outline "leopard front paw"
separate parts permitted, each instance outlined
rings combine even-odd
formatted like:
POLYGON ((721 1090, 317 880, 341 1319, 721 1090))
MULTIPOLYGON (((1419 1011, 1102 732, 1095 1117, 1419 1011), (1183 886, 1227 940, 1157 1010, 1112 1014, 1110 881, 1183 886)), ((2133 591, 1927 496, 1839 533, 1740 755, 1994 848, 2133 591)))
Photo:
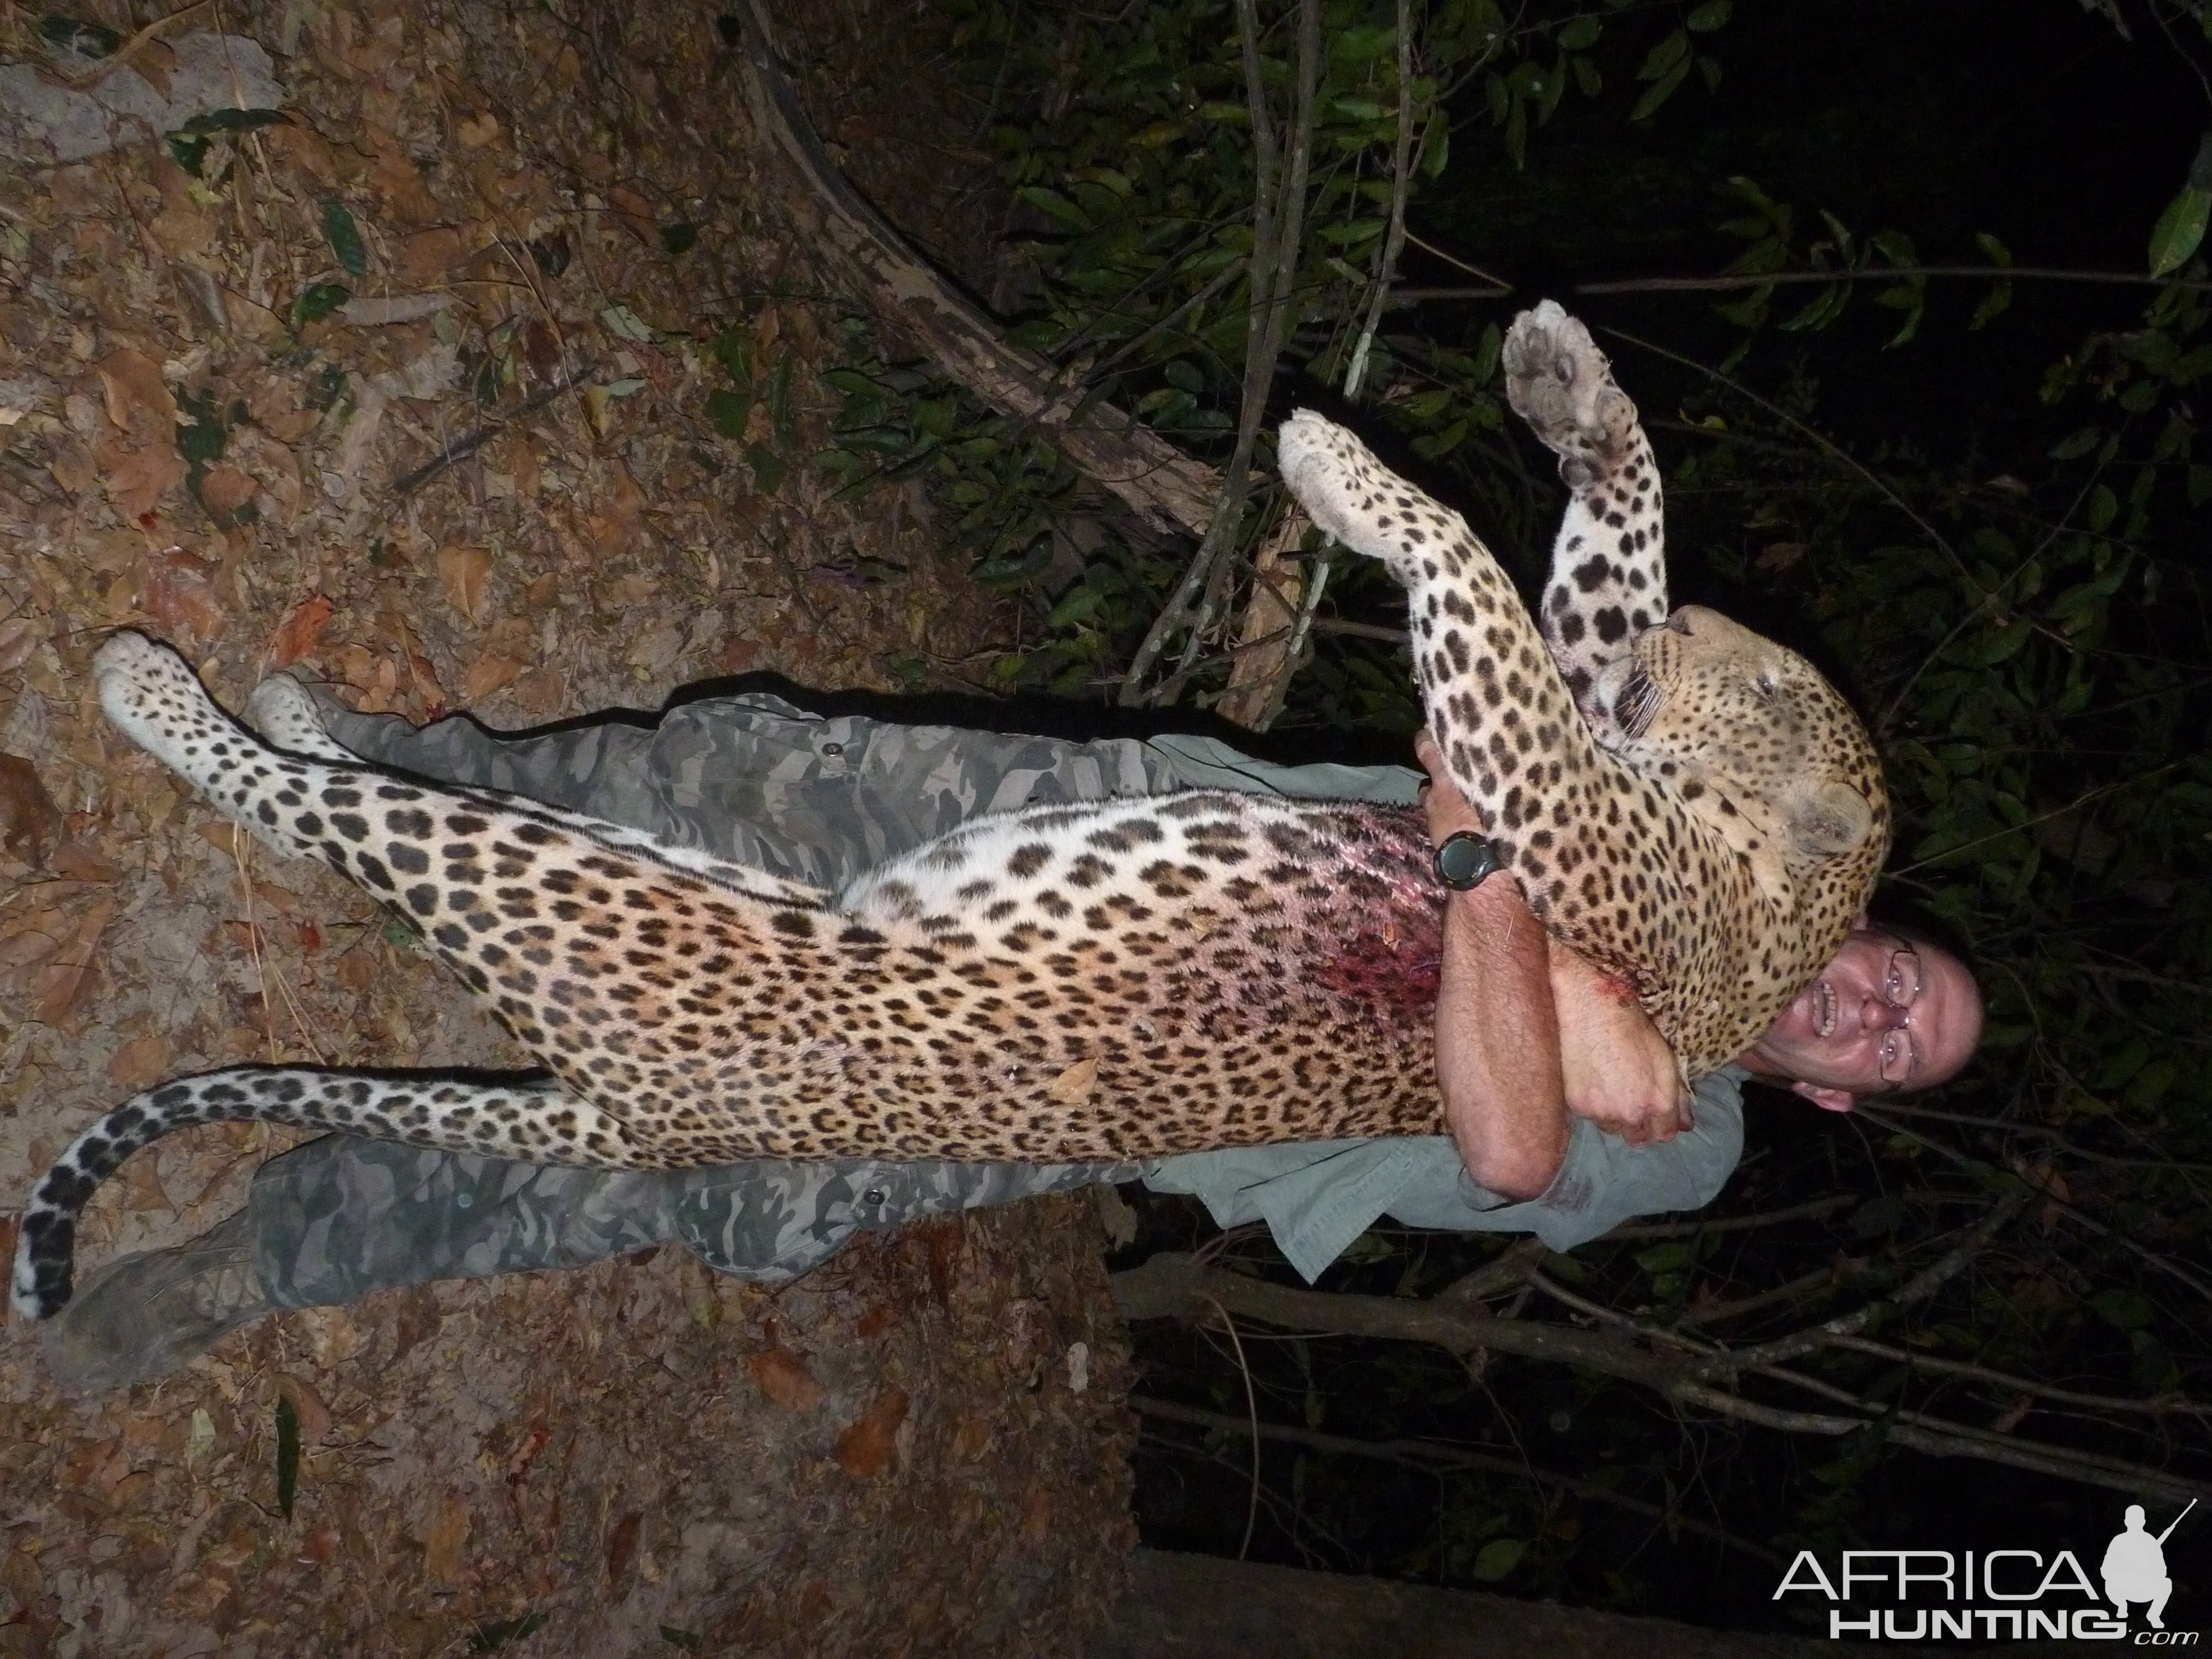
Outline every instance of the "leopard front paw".
POLYGON ((1310 410, 1298 410, 1283 422, 1278 435, 1278 465, 1285 483, 1316 525, 1354 550, 1386 562, 1400 579, 1411 583, 1423 559, 1467 538, 1463 520, 1388 469, 1353 433, 1310 410))
POLYGON ((1504 341, 1502 355, 1510 404, 1540 440, 1559 455, 1562 479, 1577 491, 1605 483, 1632 453, 1638 425, 1635 406, 1613 382, 1607 358, 1596 346, 1586 326, 1553 301, 1547 301, 1517 315, 1504 341))

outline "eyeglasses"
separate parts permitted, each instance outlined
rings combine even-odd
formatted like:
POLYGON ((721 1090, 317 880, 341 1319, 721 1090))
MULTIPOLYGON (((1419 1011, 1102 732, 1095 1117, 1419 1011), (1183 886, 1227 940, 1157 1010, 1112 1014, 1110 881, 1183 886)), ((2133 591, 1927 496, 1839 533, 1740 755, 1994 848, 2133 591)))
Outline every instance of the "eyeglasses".
MULTIPOLYGON (((1916 952, 1908 947, 1900 947, 1891 955, 1880 993, 1885 1004, 1901 1012, 1911 1010, 1922 990, 1921 962, 1916 952)), ((1879 1074, 1883 1083, 1901 1086, 1910 1081, 1916 1061, 1916 1053, 1910 1030, 1900 1025, 1885 1032, 1879 1051, 1879 1074)))

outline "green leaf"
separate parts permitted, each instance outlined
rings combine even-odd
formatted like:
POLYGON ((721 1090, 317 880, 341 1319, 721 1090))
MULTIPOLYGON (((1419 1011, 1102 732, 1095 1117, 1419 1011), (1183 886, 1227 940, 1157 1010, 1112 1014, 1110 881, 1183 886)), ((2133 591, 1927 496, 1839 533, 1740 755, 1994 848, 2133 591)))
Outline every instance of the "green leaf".
POLYGON ((1075 204, 1059 192, 1041 185, 1025 185, 1016 191, 1018 198, 1053 218, 1076 229, 1087 231, 1091 227, 1091 221, 1075 204))
POLYGON ((292 319, 295 328, 326 317, 352 297, 350 289, 339 283, 316 283, 301 291, 295 298, 291 309, 292 319))
POLYGON ((1651 50, 1635 76, 1638 80, 1646 82, 1662 81, 1672 75, 1679 81, 1680 72, 1687 70, 1691 45, 1687 30, 1677 28, 1651 50))
POLYGON ((2053 459, 2069 460, 2079 458, 2096 448, 2105 437, 2100 427, 2092 424, 2084 426, 2055 446, 2049 453, 2053 459))
POLYGON ((1705 0, 1691 11, 1686 21, 1687 30, 1698 33, 1709 33, 1717 31, 1727 24, 1732 15, 1732 0, 1705 0))
POLYGON ((1644 120, 1656 112, 1680 85, 1686 77, 1691 66, 1689 59, 1686 58, 1662 79, 1646 90, 1632 110, 1630 117, 1632 121, 1644 120))
POLYGON ((1556 39, 1558 46, 1565 52, 1585 52, 1596 44, 1602 32, 1601 21, 1594 15, 1585 15, 1574 19, 1559 30, 1556 39))
POLYGON ((37 28, 40 37, 58 52, 90 58, 106 58, 121 45, 123 38, 118 33, 99 24, 57 15, 50 15, 41 19, 37 28))
POLYGON ((659 1627, 659 1633, 662 1640, 687 1652, 696 1653, 703 1650, 704 1635, 662 1623, 659 1627))
POLYGON ((301 1449, 300 1426, 296 1411, 289 1396, 279 1395, 275 1419, 276 1445, 276 1501, 279 1510, 288 1522, 293 1516, 301 1449))
POLYGON ((1519 1564, 1528 1548, 1527 1540, 1509 1538, 1491 1540, 1478 1553, 1470 1574, 1477 1582, 1495 1583, 1504 1579, 1519 1564))
POLYGON ((707 416, 718 433, 728 439, 742 441, 745 434, 752 401, 749 392, 719 387, 708 394, 705 407, 707 416))
POLYGON ((2208 213, 2212 213, 2212 191, 2187 185, 2175 196, 2162 212, 2153 230, 2148 248, 2148 269, 2152 276, 2164 276, 2180 268, 2196 252, 2206 231, 2208 213))
POLYGON ((1633 1258, 1639 1268, 1650 1275, 1679 1273, 1693 1265, 1696 1258, 1696 1249, 1691 1243, 1674 1241, 1650 1247, 1636 1253, 1633 1258))
POLYGON ((321 225, 325 237, 341 267, 356 278, 365 275, 368 269, 368 252, 353 215, 343 204, 334 199, 325 202, 321 214, 321 225))
POLYGON ((787 465, 773 449, 763 444, 755 443, 748 446, 746 453, 758 493, 772 495, 778 490, 787 474, 787 465))
POLYGON ((741 386, 749 386, 754 376, 751 353, 751 336, 750 331, 740 325, 732 325, 718 335, 714 344, 714 354, 731 379, 741 386))
POLYGON ((2013 295, 2012 284, 2003 282, 1993 287, 1978 305, 1969 323, 1970 331, 1979 330, 2009 307, 2013 295))
POLYGON ((212 141, 204 137, 194 137, 179 132, 168 135, 164 139, 165 146, 176 163, 195 179, 203 177, 206 154, 212 141))
POLYGON ((2113 1287, 2100 1291, 2090 1298, 2090 1305, 2110 1323, 2123 1330, 2134 1331, 2148 1326, 2155 1316, 2155 1307, 2142 1291, 2130 1288, 2113 1287))
POLYGON ((177 131, 183 134, 198 137, 248 131, 270 125, 287 123, 290 118, 283 110, 266 108, 222 108, 192 116, 177 131))
POLYGON ((514 1619, 478 1623, 472 1627, 470 1638, 470 1650, 476 1654, 489 1654, 535 1633, 544 1627, 549 1620, 544 1613, 531 1613, 514 1619))
POLYGON ((1993 264, 2002 267, 2009 267, 2013 263, 2013 257, 2005 245, 1994 235, 1986 232, 1977 232, 1975 237, 1977 244, 1993 264))

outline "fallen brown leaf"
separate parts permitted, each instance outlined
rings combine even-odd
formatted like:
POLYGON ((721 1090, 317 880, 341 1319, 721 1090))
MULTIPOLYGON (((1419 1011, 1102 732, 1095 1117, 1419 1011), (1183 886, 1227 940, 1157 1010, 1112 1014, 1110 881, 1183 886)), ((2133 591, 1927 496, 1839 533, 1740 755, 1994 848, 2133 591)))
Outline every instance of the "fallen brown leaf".
POLYGON ((126 347, 109 354, 97 366, 109 418, 115 426, 141 440, 173 445, 178 409, 156 361, 145 354, 126 347))
MULTIPOLYGON (((170 1070, 171 1048, 167 1036, 155 1033, 125 1044, 112 1055, 106 1067, 108 1081, 120 1091, 135 1091, 161 1079, 170 1070)), ((150 1164, 153 1160, 137 1160, 150 1164)))
POLYGON ((1095 1055, 1070 1065, 1047 1085, 1048 1096, 1061 1105, 1077 1105, 1089 1101, 1096 1089, 1099 1070, 1099 1061, 1095 1055))
POLYGON ((437 1512, 423 1538, 426 1568, 432 1577, 450 1584, 460 1580, 466 1565, 466 1545, 470 1529, 470 1517, 466 1497, 458 1491, 448 1491, 442 1498, 437 1512))
POLYGON ((171 441, 157 441, 131 448, 112 443, 102 446, 96 457, 102 469, 100 479, 118 514, 129 520, 142 520, 155 510, 162 498, 184 480, 187 468, 171 441))
POLYGON ((606 1573, 611 1593, 619 1599, 635 1553, 642 1520, 641 1511, 632 1510, 624 1513, 610 1531, 605 1547, 606 1573))
POLYGON ((0 673, 9 673, 20 669, 35 650, 45 636, 43 629, 27 617, 18 617, 0 623, 0 673))
POLYGON ((474 115, 464 117, 456 123, 455 133, 463 148, 471 149, 480 149, 494 143, 498 138, 500 130, 497 118, 489 112, 480 112, 474 115))
POLYGON ((70 879, 97 884, 114 882, 120 873, 117 866, 82 842, 71 840, 64 842, 55 849, 48 863, 54 873, 70 879))
POLYGON ((82 915, 71 934, 33 978, 33 1018, 41 1023, 71 1030, 89 1002, 96 975, 98 943, 117 908, 113 898, 102 898, 82 915))
POLYGON ((441 583, 449 602, 475 623, 481 620, 492 562, 490 553, 481 548, 471 546, 442 546, 437 554, 437 568, 441 583))
POLYGON ((268 653, 273 666, 283 669, 296 663, 313 650, 335 610, 328 599, 318 593, 301 602, 289 612, 276 629, 268 653))
POLYGON ((908 1408, 909 1398, 903 1389, 895 1387, 887 1390, 837 1438, 833 1455, 841 1469, 857 1478, 872 1478, 887 1468, 896 1452, 896 1434, 908 1408))
POLYGON ((825 1391, 799 1357, 778 1346, 761 1352, 748 1358, 748 1369, 763 1394, 774 1404, 801 1411, 811 1411, 822 1402, 825 1391))
POLYGON ((40 865, 62 828, 62 817, 30 761, 11 754, 0 754, 0 848, 25 864, 40 865))
POLYGON ((528 668, 528 664, 512 657, 488 651, 477 659, 465 672, 462 688, 465 698, 471 702, 480 701, 514 683, 528 668))
POLYGON ((659 236, 657 216, 649 200, 629 186, 617 185, 609 193, 609 204, 619 221, 633 237, 649 246, 658 246, 659 236))
POLYGON ((319 1445, 330 1431, 332 1413, 318 1392, 306 1381, 287 1374, 276 1379, 279 1395, 291 1401, 298 1424, 302 1447, 319 1445))
POLYGON ((398 245, 398 278, 401 287, 411 289, 427 287, 463 261, 468 251, 460 232, 450 227, 435 227, 404 238, 398 245))
POLYGON ((231 516, 253 501, 260 490, 256 480, 235 466, 223 465, 210 469, 201 482, 199 494, 203 504, 222 522, 232 522, 231 516))
POLYGON ((139 581, 138 608, 155 622, 167 637, 204 645, 221 633, 227 623, 227 615, 216 595, 213 580, 220 567, 173 547, 146 556, 139 581))

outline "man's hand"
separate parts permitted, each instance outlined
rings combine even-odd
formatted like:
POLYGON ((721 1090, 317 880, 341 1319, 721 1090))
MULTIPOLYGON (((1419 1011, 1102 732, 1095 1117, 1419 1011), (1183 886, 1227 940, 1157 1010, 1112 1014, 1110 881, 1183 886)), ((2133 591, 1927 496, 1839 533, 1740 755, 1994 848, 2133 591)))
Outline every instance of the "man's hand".
POLYGON ((1629 986, 1553 941, 1550 947, 1550 975, 1560 1035, 1564 1085, 1568 1109, 1637 1146, 1668 1139, 1692 1125, 1689 1096, 1682 1085, 1676 1056, 1644 1012, 1629 986))
MULTIPOLYGON (((1676 1058, 1625 984, 1554 942, 1547 940, 1549 980, 1557 1018, 1565 1106, 1637 1146, 1668 1139, 1692 1125, 1688 1096, 1681 1085, 1676 1058)), ((1415 737, 1416 755, 1432 780, 1421 795, 1432 842, 1459 830, 1483 831, 1483 822, 1451 781, 1433 738, 1425 730, 1415 737)))

